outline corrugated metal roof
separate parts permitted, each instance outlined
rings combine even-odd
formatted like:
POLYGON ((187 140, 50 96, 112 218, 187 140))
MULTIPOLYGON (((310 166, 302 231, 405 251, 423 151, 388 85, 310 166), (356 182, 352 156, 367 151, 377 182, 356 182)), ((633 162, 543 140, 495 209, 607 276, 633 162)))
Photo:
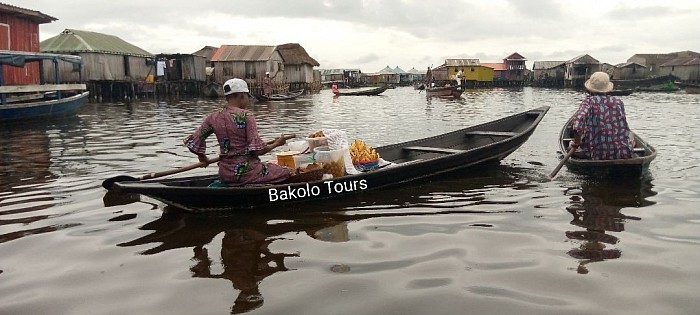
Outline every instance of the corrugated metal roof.
POLYGON ((682 57, 676 58, 665 63, 661 65, 662 67, 671 66, 683 66, 700 65, 700 57, 698 56, 684 56, 686 57, 682 57))
POLYGON ((516 52, 512 54, 505 58, 507 60, 519 60, 526 61, 527 59, 518 53, 516 52))
POLYGON ((615 65, 615 67, 620 68, 631 67, 629 66, 636 67, 641 67, 645 68, 647 67, 643 65, 635 62, 625 62, 627 63, 622 63, 615 65))
POLYGON ((117 36, 93 32, 70 29, 66 29, 61 34, 45 40, 40 43, 41 52, 60 53, 91 52, 136 56, 152 57, 153 54, 123 40, 117 36))
POLYGON ((23 8, 11 5, 0 3, 0 12, 19 16, 33 21, 39 24, 50 23, 50 22, 58 20, 57 18, 47 15, 38 11, 23 8))
POLYGON ((480 65, 480 63, 479 59, 447 59, 446 58, 445 63, 448 67, 472 66, 476 66, 480 65))
POLYGON ((535 61, 533 65, 533 70, 542 70, 555 68, 565 64, 567 62, 563 61, 535 61))
POLYGON ((356 68, 352 68, 354 69, 319 69, 320 73, 323 75, 329 75, 344 74, 344 72, 361 72, 361 70, 356 68))
POLYGON ((222 45, 212 57, 211 61, 265 61, 270 60, 277 46, 246 45, 222 45))
POLYGON ((203 48, 191 54, 196 55, 202 56, 206 58, 208 59, 206 60, 211 60, 212 57, 218 48, 217 47, 209 46, 204 46, 203 48))
POLYGON ((585 54, 576 57, 566 62, 566 63, 583 64, 600 64, 600 62, 596 59, 587 54, 585 54))
POLYGON ((504 63, 481 63, 481 66, 492 68, 499 71, 506 70, 505 65, 504 63))

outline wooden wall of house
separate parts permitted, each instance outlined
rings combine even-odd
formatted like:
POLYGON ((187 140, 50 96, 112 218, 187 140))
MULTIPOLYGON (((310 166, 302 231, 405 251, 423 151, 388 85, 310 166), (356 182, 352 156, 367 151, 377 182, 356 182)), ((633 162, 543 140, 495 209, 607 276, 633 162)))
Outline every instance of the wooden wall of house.
POLYGON ((640 66, 631 65, 626 67, 620 68, 614 68, 612 75, 612 79, 619 80, 642 79, 647 78, 648 72, 647 68, 640 66))
POLYGON ((123 80, 125 76, 124 59, 122 55, 109 54, 86 52, 76 53, 82 57, 85 77, 85 81, 110 81, 123 80))
MULTIPOLYGON (((285 65, 284 70, 285 78, 288 83, 313 83, 313 66, 306 64, 302 64, 300 65, 285 65)), ((341 75, 340 75, 342 80, 342 73, 341 75)))
MULTIPOLYGON (((59 81, 61 83, 80 83, 80 73, 78 70, 80 69, 79 65, 60 60, 58 61, 59 81)), ((43 81, 46 83, 55 83, 55 73, 56 69, 53 61, 49 60, 42 60, 43 74, 43 81)), ((82 70, 84 75, 85 71, 84 64, 82 70)))
POLYGON ((682 65, 677 65, 673 66, 665 66, 659 67, 659 76, 673 75, 677 77, 682 81, 690 81, 695 82, 700 81, 700 65, 690 65, 686 66, 682 65))
MULTIPOLYGON (((40 52, 39 39, 39 25, 31 20, 14 16, 6 13, 0 13, 0 30, 3 36, 0 36, 0 49, 5 50, 13 50, 31 52, 40 52), (5 36, 9 31, 9 37, 5 36)), ((34 62, 26 65, 26 68, 21 67, 3 66, 5 85, 36 84, 40 83, 39 64, 34 62)))
POLYGON ((189 55, 179 54, 177 55, 157 55, 157 60, 166 60, 166 70, 167 74, 166 77, 168 81, 194 81, 205 82, 207 78, 206 73, 206 68, 207 64, 206 57, 194 55, 189 55))
POLYGON ((207 62, 206 57, 193 55, 189 55, 191 56, 187 56, 187 66, 183 68, 183 78, 186 80, 191 80, 205 82, 207 78, 206 75, 206 70, 207 62))
POLYGON ((279 62, 273 60, 267 61, 214 61, 214 78, 216 82, 224 82, 229 79, 236 78, 241 78, 250 81, 261 81, 264 77, 266 72, 270 71, 272 76, 274 76, 276 71, 280 73, 275 78, 275 81, 284 79, 284 70, 281 70, 281 56, 279 62), (246 63, 249 63, 253 67, 254 71, 249 74, 251 75, 246 75, 246 63))
POLYGON ((129 68, 130 72, 128 78, 123 79, 127 81, 141 82, 145 82, 147 77, 155 72, 155 66, 153 62, 148 62, 148 59, 153 60, 153 58, 144 57, 138 56, 127 56, 128 60, 129 68))

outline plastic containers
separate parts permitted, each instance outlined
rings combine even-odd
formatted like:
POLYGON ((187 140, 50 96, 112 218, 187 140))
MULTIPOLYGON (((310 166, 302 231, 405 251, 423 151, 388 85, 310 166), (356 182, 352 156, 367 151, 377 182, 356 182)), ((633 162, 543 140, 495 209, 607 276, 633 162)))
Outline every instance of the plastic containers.
POLYGON ((284 166, 294 169, 296 168, 294 157, 300 153, 299 151, 288 151, 284 152, 281 152, 276 154, 278 164, 284 166))
POLYGON ((314 152, 315 148, 328 145, 328 141, 326 137, 317 137, 313 138, 306 138, 310 152, 314 152))
POLYGON ((321 146, 314 149, 314 159, 318 162, 323 164, 324 173, 333 175, 333 177, 340 177, 345 175, 344 153, 347 148, 332 150, 327 146, 321 146))
POLYGON ((294 161, 297 168, 304 167, 305 167, 312 163, 316 163, 312 153, 308 153, 310 154, 302 154, 294 155, 294 161))

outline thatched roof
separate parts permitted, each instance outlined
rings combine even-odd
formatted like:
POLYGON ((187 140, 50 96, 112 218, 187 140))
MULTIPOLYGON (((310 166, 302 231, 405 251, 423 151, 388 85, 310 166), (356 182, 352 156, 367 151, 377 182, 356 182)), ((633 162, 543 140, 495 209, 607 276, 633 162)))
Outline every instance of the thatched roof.
POLYGON ((307 64, 314 66, 321 66, 316 60, 309 56, 305 49, 301 45, 297 43, 286 43, 288 44, 278 45, 277 49, 285 63, 286 64, 296 65, 307 64))

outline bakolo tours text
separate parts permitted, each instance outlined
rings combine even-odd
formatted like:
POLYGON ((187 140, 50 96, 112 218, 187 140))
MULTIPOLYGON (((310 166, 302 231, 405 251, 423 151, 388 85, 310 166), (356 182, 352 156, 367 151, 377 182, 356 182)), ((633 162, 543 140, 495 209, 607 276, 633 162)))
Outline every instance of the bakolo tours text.
POLYGON ((367 189, 368 186, 366 178, 361 180, 356 180, 340 182, 330 181, 324 181, 322 184, 312 185, 308 183, 304 186, 293 188, 290 185, 285 188, 272 188, 268 189, 269 200, 270 202, 291 200, 301 198, 314 197, 325 193, 327 195, 344 193, 367 189))

